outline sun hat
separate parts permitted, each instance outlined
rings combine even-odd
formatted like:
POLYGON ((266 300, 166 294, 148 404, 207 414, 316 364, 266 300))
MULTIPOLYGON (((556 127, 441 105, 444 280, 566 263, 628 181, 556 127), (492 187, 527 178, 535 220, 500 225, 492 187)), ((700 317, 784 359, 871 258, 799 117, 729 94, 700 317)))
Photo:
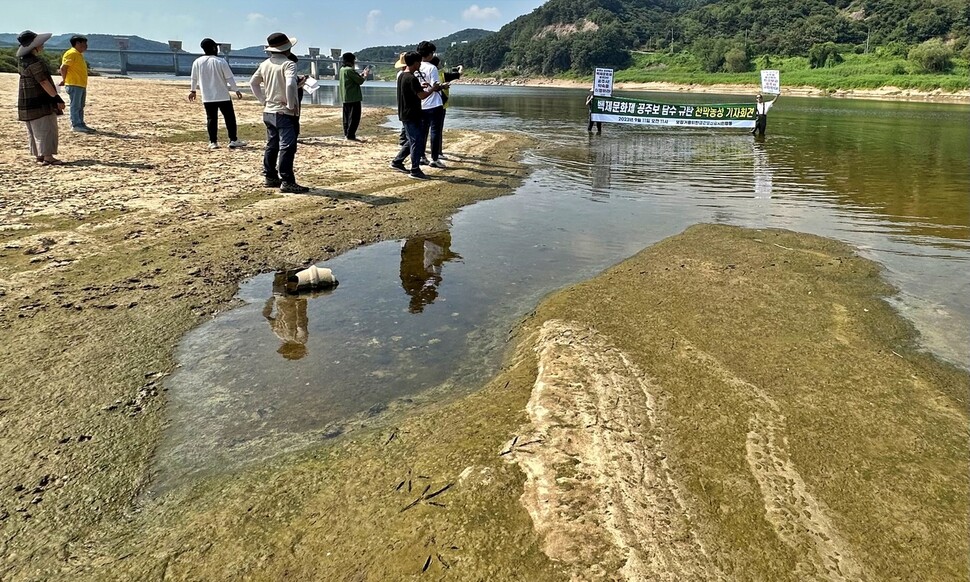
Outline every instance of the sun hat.
POLYGON ((289 51, 293 46, 297 44, 297 39, 290 37, 283 33, 278 32, 272 34, 267 37, 267 44, 264 48, 265 52, 282 53, 289 51))
POLYGON ((29 30, 24 30, 16 39, 21 46, 17 49, 16 57, 22 57, 28 54, 38 47, 46 43, 51 37, 53 33, 35 33, 29 30))
POLYGON ((398 61, 394 64, 394 68, 403 68, 407 66, 404 60, 404 56, 406 55, 406 52, 401 52, 398 61))

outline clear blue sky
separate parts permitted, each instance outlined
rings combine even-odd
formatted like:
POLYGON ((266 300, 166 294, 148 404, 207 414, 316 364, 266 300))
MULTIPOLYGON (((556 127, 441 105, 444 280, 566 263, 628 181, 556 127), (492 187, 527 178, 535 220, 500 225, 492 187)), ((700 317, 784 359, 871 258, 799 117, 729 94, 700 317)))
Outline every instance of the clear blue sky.
POLYGON ((194 47, 205 36, 220 42, 230 42, 236 49, 264 43, 268 34, 279 31, 298 38, 299 55, 309 46, 355 51, 369 46, 414 44, 421 40, 439 38, 465 28, 494 30, 543 4, 545 0, 312 0, 46 0, 39 2, 3 0, 3 32, 18 33, 24 29, 57 34, 72 32, 135 35, 159 41, 182 40, 187 47, 194 47))

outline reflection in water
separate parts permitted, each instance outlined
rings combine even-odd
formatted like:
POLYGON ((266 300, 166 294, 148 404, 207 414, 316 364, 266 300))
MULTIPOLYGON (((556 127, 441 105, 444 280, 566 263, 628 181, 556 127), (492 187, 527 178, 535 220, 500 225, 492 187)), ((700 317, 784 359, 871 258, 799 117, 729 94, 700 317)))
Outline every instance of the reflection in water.
POLYGON ((307 300, 305 298, 273 294, 267 301, 263 308, 262 315, 269 323, 272 330, 283 342, 277 351, 287 360, 298 360, 307 355, 306 343, 308 336, 307 300), (274 305, 277 310, 273 315, 274 305))
POLYGON ((456 259, 461 259, 460 255, 451 251, 451 231, 445 231, 408 238, 402 243, 401 250, 400 273, 401 285, 410 298, 409 313, 421 313, 426 305, 432 304, 438 295, 438 287, 442 280, 442 270, 444 263, 456 259))
POLYGON ((773 171, 770 165, 768 150, 764 145, 764 137, 757 137, 753 145, 754 190, 755 198, 771 198, 773 189, 773 171))
POLYGON ((262 310, 262 316, 266 319, 275 335, 283 342, 277 351, 281 355, 288 360, 299 360, 307 355, 307 341, 309 337, 309 322, 307 312, 307 300, 330 292, 329 291, 309 293, 297 295, 288 290, 289 271, 275 273, 273 284, 273 294, 266 302, 262 310))

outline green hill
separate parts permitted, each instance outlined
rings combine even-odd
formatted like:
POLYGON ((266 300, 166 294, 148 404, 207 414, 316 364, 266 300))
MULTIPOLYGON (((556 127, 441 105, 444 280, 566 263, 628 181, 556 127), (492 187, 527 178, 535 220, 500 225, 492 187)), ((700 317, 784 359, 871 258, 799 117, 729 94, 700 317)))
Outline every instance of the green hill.
MULTIPOLYGON (((596 66, 624 69, 634 65, 634 53, 669 53, 693 60, 698 71, 740 73, 754 68, 753 59, 765 56, 780 58, 800 57, 808 59, 811 69, 839 64, 845 54, 875 54, 878 47, 884 55, 906 58, 911 50, 927 43, 926 51, 945 53, 936 72, 944 72, 952 67, 952 59, 967 58, 970 33, 970 4, 965 0, 798 0, 787 2, 754 0, 549 0, 546 4, 504 26, 500 31, 479 41, 454 48, 449 60, 463 63, 485 73, 501 70, 530 74, 553 75, 568 73, 587 75, 596 66)), ((926 60, 934 69, 932 55, 926 60)))
MULTIPOLYGON (((438 54, 444 59, 450 60, 451 53, 459 47, 494 34, 494 32, 481 29, 465 29, 439 39, 432 39, 438 50, 438 54)), ((410 45, 382 46, 364 48, 355 53, 359 61, 386 62, 393 62, 397 60, 400 53, 406 51, 415 49, 415 44, 410 45)))

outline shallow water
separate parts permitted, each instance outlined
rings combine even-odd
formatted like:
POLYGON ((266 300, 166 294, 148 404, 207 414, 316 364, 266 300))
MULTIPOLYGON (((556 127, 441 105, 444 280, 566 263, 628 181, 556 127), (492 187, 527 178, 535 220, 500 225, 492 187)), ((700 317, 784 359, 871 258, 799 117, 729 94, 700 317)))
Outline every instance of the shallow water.
MULTIPOLYGON (((272 273, 244 282, 238 295, 247 305, 222 315, 187 335, 178 351, 179 370, 170 380, 170 422, 158 454, 156 490, 165 489, 193 475, 219 471, 333 437, 435 387, 445 386, 444 394, 481 386, 499 367, 507 334, 546 294, 592 276, 653 243, 699 222, 786 228, 841 239, 884 266, 888 279, 902 291, 891 301, 917 325, 928 348, 965 368, 970 345, 970 198, 970 106, 782 98, 770 117, 767 139, 760 143, 744 132, 638 128, 605 124, 603 136, 586 134, 583 90, 460 86, 453 89, 447 127, 526 131, 540 142, 524 156, 533 173, 513 196, 477 203, 455 214, 447 231, 357 249, 326 263, 341 281, 334 293, 295 298, 274 294, 272 273)), ((738 102, 738 96, 650 94, 649 99, 670 102, 738 102)), ((370 105, 393 105, 393 87, 388 84, 367 84, 364 99, 370 105)), ((324 104, 333 88, 323 87, 313 99, 324 104)))

